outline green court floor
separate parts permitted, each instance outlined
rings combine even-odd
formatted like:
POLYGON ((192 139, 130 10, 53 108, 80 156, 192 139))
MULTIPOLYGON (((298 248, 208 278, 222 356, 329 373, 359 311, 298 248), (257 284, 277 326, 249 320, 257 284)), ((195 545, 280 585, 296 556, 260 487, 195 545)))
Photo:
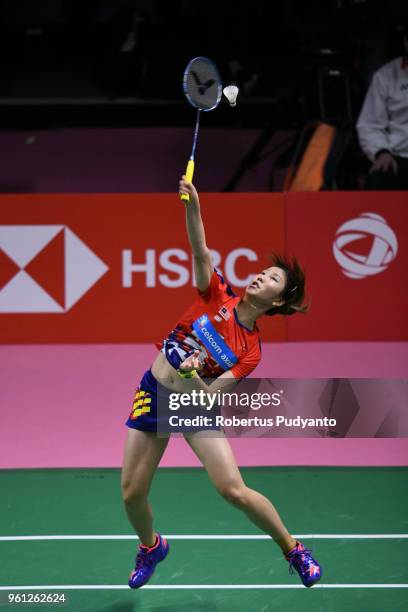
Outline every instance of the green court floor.
POLYGON ((133 592, 126 586, 137 544, 123 510, 120 495, 120 471, 115 469, 0 470, 0 610, 19 609, 118 612, 175 612, 305 610, 324 612, 408 611, 408 468, 242 468, 246 483, 269 497, 280 512, 289 529, 311 547, 325 571, 321 586, 308 589, 301 587, 297 575, 291 576, 279 549, 240 513, 216 494, 202 468, 160 469, 156 475, 151 494, 157 529, 168 537, 171 549, 166 561, 159 565, 148 587, 133 592), (25 587, 18 593, 41 592, 64 592, 69 600, 64 604, 8 604, 7 594, 14 587, 25 587))

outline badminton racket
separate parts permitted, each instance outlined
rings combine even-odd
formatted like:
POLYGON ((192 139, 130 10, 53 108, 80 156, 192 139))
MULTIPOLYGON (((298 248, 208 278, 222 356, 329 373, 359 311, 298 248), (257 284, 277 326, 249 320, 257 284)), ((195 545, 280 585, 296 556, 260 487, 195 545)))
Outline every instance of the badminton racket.
MULTIPOLYGON (((187 182, 191 182, 193 178, 195 165, 195 152, 197 143, 200 124, 201 111, 210 111, 217 107, 221 99, 222 93, 222 82, 216 65, 209 59, 205 57, 196 57, 189 62, 185 70, 183 80, 183 89, 188 101, 197 111, 191 155, 186 168, 185 174, 187 182)), ((181 194, 180 198, 187 203, 189 202, 189 194, 181 194)))

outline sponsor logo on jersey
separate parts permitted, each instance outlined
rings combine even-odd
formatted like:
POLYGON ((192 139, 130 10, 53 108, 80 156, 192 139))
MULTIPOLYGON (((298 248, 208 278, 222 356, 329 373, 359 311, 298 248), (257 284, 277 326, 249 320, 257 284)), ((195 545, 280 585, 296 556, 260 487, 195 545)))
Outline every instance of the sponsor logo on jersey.
POLYGON ((216 330, 212 324, 207 314, 204 314, 194 321, 193 328, 200 340, 214 359, 224 370, 228 370, 239 360, 231 349, 226 343, 223 338, 216 330))

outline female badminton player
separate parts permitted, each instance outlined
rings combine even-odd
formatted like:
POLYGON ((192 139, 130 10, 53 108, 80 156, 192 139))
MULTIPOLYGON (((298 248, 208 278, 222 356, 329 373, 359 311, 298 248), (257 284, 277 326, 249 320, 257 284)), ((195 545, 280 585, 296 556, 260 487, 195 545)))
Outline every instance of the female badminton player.
MULTIPOLYGON (((194 186, 182 176, 179 186, 179 194, 188 194, 190 200, 186 207, 186 227, 193 255, 198 297, 180 319, 176 327, 163 342, 161 349, 150 369, 145 373, 135 395, 132 411, 126 423, 129 429, 125 448, 122 475, 122 492, 127 515, 141 542, 128 583, 131 588, 139 588, 148 582, 158 562, 163 561, 169 550, 169 545, 165 538, 154 530, 152 510, 148 502, 148 495, 153 476, 168 442, 168 437, 157 436, 157 380, 164 381, 167 388, 179 391, 182 383, 184 391, 196 389, 216 392, 247 376, 256 366, 261 358, 259 333, 256 322, 261 316, 278 314, 289 315, 308 310, 304 304, 305 276, 296 260, 275 256, 271 266, 258 273, 241 298, 237 297, 217 270, 213 269, 210 251, 207 247, 198 194, 194 186), (199 325, 199 319, 206 315, 206 329, 211 328, 212 341, 208 342, 199 325), (228 363, 219 363, 219 351, 214 349, 214 343, 221 345, 228 358, 228 363), (210 386, 202 379, 215 379, 210 386)), ((229 443, 222 431, 213 436, 204 431, 183 435, 205 468, 216 490, 230 503, 245 513, 249 519, 276 542, 287 559, 291 573, 296 569, 305 587, 313 586, 322 577, 322 569, 301 542, 295 540, 285 527, 277 511, 270 501, 260 493, 247 487, 241 476, 229 443)))

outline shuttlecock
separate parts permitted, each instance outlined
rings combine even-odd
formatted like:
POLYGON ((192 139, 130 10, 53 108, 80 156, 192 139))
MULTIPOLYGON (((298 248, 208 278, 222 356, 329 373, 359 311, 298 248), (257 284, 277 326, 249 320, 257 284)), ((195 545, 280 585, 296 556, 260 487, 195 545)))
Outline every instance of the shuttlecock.
POLYGON ((223 93, 227 99, 231 107, 236 106, 236 101, 238 94, 239 90, 237 86, 235 85, 228 85, 230 86, 226 86, 223 90, 223 93))

